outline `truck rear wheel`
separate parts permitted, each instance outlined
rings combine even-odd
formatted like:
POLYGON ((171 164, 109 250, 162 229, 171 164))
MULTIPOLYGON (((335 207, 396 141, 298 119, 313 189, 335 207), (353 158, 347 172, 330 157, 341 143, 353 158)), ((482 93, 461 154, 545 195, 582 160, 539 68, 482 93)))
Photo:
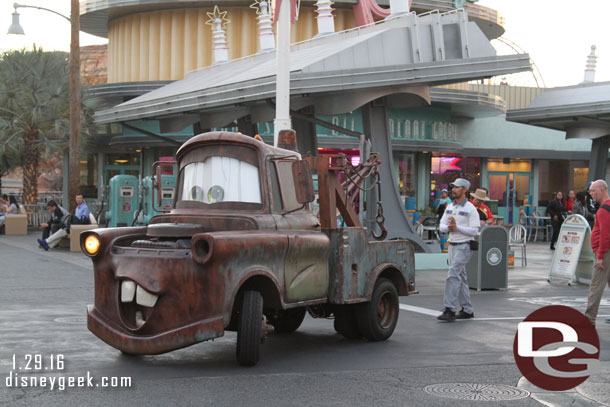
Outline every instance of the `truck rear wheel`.
POLYGON ((334 322, 334 330, 346 338, 351 339, 361 339, 362 335, 358 327, 355 312, 355 305, 337 305, 333 312, 335 317, 334 322))
POLYGON ((237 337, 236 357, 239 364, 243 366, 252 366, 258 363, 261 339, 261 331, 263 320, 263 300, 261 294, 257 291, 245 291, 243 297, 239 319, 237 337))
POLYGON ((295 308, 293 309, 285 310, 281 311, 278 317, 270 319, 270 324, 273 325, 275 332, 280 334, 284 334, 291 333, 295 331, 299 328, 303 321, 305 316, 306 310, 305 308, 295 308))
POLYGON ((397 290, 392 282, 384 278, 380 278, 376 282, 370 302, 363 303, 359 305, 359 309, 356 314, 359 328, 365 338, 370 341, 381 341, 385 340, 391 336, 397 324, 399 313, 399 302, 397 290))

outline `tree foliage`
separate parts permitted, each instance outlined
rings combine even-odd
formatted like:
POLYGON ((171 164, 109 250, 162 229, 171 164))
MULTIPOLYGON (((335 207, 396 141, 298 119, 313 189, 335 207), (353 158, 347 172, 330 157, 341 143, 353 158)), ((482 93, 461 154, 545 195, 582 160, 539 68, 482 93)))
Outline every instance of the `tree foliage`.
MULTIPOLYGON (((68 54, 63 52, 45 52, 40 48, 31 50, 8 51, 0 56, 0 157, 4 154, 15 154, 21 158, 18 162, 24 167, 24 202, 30 204, 37 202, 37 180, 40 173, 40 161, 42 157, 61 156, 67 150, 69 143, 69 65, 68 54)), ((82 97, 81 116, 87 119, 82 127, 86 135, 91 128, 92 104, 86 97, 82 97)))

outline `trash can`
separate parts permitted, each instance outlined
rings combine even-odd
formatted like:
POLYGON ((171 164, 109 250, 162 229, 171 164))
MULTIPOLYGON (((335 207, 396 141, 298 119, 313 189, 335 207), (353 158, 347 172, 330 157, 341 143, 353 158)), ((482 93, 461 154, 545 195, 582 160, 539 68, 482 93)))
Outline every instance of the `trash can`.
POLYGON ((503 226, 483 226, 478 237, 479 245, 479 250, 474 252, 467 266, 467 275, 469 286, 479 291, 483 289, 506 289, 508 277, 508 244, 509 240, 508 232, 503 226))

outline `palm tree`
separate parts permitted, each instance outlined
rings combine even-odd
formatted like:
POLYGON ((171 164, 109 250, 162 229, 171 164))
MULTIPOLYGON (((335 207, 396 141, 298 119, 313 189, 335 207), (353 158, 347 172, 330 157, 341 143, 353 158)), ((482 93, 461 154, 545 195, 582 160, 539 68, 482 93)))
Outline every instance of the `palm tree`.
MULTIPOLYGON (((36 204, 38 194, 37 181, 40 174, 40 157, 55 154, 59 154, 67 149, 69 136, 69 77, 68 54, 63 52, 45 52, 39 48, 29 51, 23 50, 6 52, 0 56, 0 153, 10 148, 18 151, 22 154, 23 178, 23 195, 25 204, 36 204)), ((86 99, 82 104, 88 106, 86 99)), ((85 129, 90 127, 85 125, 85 129)))
POLYGON ((2 178, 9 173, 21 163, 21 158, 17 150, 12 148, 9 146, 0 145, 0 193, 2 193, 2 178))

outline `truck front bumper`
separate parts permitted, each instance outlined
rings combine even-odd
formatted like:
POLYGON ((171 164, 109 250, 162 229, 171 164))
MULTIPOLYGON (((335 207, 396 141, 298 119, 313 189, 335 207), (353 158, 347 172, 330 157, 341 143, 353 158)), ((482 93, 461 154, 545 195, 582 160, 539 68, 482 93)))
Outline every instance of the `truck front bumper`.
POLYGON ((134 335, 120 328, 97 311, 93 305, 88 305, 87 325, 89 330, 109 345, 126 353, 137 355, 151 355, 164 353, 189 346, 200 342, 223 336, 224 332, 223 320, 222 316, 211 318, 186 325, 182 327, 153 335, 134 335))

